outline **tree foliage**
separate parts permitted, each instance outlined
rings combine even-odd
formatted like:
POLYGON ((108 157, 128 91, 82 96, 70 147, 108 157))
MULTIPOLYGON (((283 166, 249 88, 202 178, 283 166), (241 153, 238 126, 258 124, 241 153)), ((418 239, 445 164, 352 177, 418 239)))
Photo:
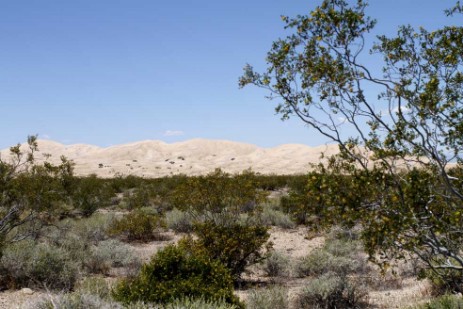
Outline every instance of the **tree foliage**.
POLYGON ((367 1, 358 0, 352 5, 343 0, 325 0, 308 15, 294 18, 282 17, 287 29, 293 32, 288 37, 275 41, 267 56, 268 69, 262 73, 255 72, 248 64, 240 81, 240 86, 251 84, 268 90, 271 98, 279 101, 276 110, 285 119, 295 116, 321 134, 339 145, 340 153, 320 168, 319 174, 311 175, 308 182, 308 197, 318 215, 330 213, 325 217, 328 221, 359 222, 363 224, 365 245, 372 256, 379 252, 387 261, 393 258, 402 258, 407 251, 418 255, 433 272, 445 276, 448 268, 463 272, 463 256, 461 252, 463 240, 463 195, 461 174, 463 142, 463 29, 461 21, 462 6, 458 3, 446 12, 451 21, 460 18, 459 22, 432 31, 405 26, 399 27, 395 36, 377 35, 374 45, 368 46, 376 22, 366 15, 367 1))
POLYGON ((66 187, 72 176, 73 164, 65 158, 61 157, 61 164, 56 166, 48 162, 41 164, 35 164, 34 153, 38 151, 37 136, 29 136, 27 142, 28 148, 26 152, 18 145, 10 148, 11 155, 9 159, 0 158, 0 252, 4 243, 22 240, 32 235, 45 224, 50 223, 67 198, 66 187))

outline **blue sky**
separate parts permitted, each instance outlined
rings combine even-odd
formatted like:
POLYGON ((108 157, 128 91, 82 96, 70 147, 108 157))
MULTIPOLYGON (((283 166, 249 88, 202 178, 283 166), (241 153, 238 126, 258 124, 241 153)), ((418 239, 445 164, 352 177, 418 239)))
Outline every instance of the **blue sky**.
MULTIPOLYGON (((251 143, 266 147, 287 143, 300 143, 314 146, 327 142, 295 119, 283 123, 274 112, 275 102, 267 101, 264 91, 250 87, 240 90, 237 83, 244 64, 249 63, 259 70, 265 69, 265 56, 273 41, 286 35, 279 15, 305 14, 322 1, 247 0, 223 1, 204 0, 190 1, 120 0, 35 0, 13 1, 0 0, 0 104, 2 116, 0 122, 0 150, 24 140, 28 134, 33 134, 67 144, 85 143, 103 146, 150 139, 172 142, 194 138, 224 139, 251 143)), ((413 0, 372 1, 367 13, 378 20, 377 32, 392 34, 399 24, 408 24, 432 28, 447 22, 442 10, 454 5, 455 1, 413 0)), ((461 22, 461 18, 452 18, 452 22, 461 22)))

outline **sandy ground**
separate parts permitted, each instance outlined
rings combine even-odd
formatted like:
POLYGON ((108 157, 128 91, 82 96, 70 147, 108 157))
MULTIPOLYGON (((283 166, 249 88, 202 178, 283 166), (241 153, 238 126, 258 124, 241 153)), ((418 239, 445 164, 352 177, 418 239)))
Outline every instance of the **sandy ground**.
MULTIPOLYGON (((395 286, 388 286, 377 291, 370 292, 369 297, 369 301, 371 308, 385 309, 390 308, 402 308, 405 306, 428 299, 429 291, 429 286, 426 281, 420 281, 410 278, 405 278, 395 286)), ((289 230, 274 227, 271 230, 271 235, 269 240, 273 243, 273 249, 279 252, 285 253, 293 259, 301 258, 311 252, 310 251, 323 246, 324 242, 323 237, 317 237, 310 239, 306 238, 306 228, 302 227, 289 230)), ((0 292, 0 309, 21 308, 26 308, 22 305, 39 297, 46 295, 44 291, 35 291, 28 289, 14 291, 6 291, 0 292)), ((152 255, 165 246, 179 240, 184 235, 179 235, 169 232, 170 240, 166 241, 157 241, 145 244, 135 244, 133 247, 137 254, 144 261, 148 261, 152 255)), ((290 299, 294 299, 307 281, 307 279, 290 278, 281 282, 288 287, 290 299)), ((262 273, 259 273, 258 266, 245 276, 251 280, 258 280, 264 282, 270 282, 268 278, 262 277, 262 273)), ((235 291, 241 299, 245 300, 250 292, 250 288, 235 291)), ((381 286, 381 278, 377 278, 380 282, 377 284, 381 286)))

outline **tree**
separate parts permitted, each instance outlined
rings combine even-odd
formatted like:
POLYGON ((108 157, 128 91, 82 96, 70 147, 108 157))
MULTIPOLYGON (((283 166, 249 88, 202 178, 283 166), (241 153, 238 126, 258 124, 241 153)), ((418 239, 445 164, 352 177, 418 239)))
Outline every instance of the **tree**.
MULTIPOLYGON (((449 268, 462 274, 463 268, 463 184, 462 180, 463 120, 463 26, 450 25, 431 31, 401 25, 394 37, 380 35, 370 49, 366 42, 374 29, 375 21, 366 15, 367 1, 358 0, 352 5, 343 0, 325 0, 307 16, 283 17, 287 29, 293 32, 288 37, 275 41, 267 56, 268 69, 263 73, 256 73, 248 64, 239 82, 241 87, 250 84, 269 90, 271 99, 279 100, 276 110, 284 120, 294 115, 310 127, 339 145, 340 153, 329 161, 324 173, 332 171, 353 176, 352 181, 362 181, 373 189, 357 203, 348 205, 340 197, 334 207, 345 211, 338 212, 340 220, 350 215, 359 214, 356 219, 363 224, 365 245, 371 254, 379 252, 386 258, 401 258, 404 251, 416 253, 435 274, 445 276, 449 268), (368 56, 383 64, 379 67, 365 65, 368 56)), ((458 1, 455 6, 445 12, 448 17, 459 18, 463 7, 458 1)))
POLYGON ((10 159, 6 160, 0 157, 0 256, 2 248, 5 243, 19 241, 34 235, 43 225, 49 223, 53 219, 54 214, 65 201, 67 194, 66 188, 72 176, 73 164, 65 158, 61 157, 61 164, 56 166, 46 162, 39 164, 35 163, 34 154, 38 149, 37 136, 29 136, 27 141, 28 151, 24 152, 19 144, 10 148, 10 159))

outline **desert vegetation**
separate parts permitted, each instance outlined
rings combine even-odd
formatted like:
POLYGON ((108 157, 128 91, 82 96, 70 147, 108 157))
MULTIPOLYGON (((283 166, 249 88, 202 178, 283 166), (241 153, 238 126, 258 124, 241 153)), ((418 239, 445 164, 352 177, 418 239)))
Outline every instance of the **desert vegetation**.
MULTIPOLYGON (((25 308, 389 308, 455 308, 461 306, 463 287, 463 190, 462 145, 463 27, 449 26, 431 32, 406 26, 399 28, 396 38, 380 36, 370 52, 382 55, 384 62, 379 73, 359 62, 366 47, 366 36, 374 29, 375 21, 364 14, 367 3, 361 0, 352 5, 342 0, 326 0, 309 15, 283 19, 291 35, 275 42, 267 58, 269 68, 262 74, 247 65, 239 86, 254 85, 266 89, 280 101, 277 110, 284 119, 295 115, 310 127, 339 145, 339 153, 313 166, 310 174, 294 176, 259 175, 250 170, 231 175, 219 169, 202 176, 175 175, 154 179, 120 175, 107 179, 92 176, 74 177, 72 162, 62 156, 60 164, 37 163, 35 155, 39 149, 36 136, 29 136, 26 147, 15 146, 10 149, 11 157, 0 157, 0 286, 3 290, 42 291, 43 297, 23 302, 25 308), (365 95, 367 83, 379 90, 375 99, 365 95), (350 138, 342 130, 345 123, 354 134, 350 138)), ((463 7, 458 3, 445 13, 450 16, 462 13, 463 7)))
MULTIPOLYGON (((106 179, 73 176, 72 163, 63 158, 63 165, 39 164, 34 161, 34 153, 40 149, 34 137, 29 137, 29 149, 12 147, 13 161, 2 160, 3 177, 2 197, 3 235, 1 244, 0 281, 3 290, 21 291, 27 288, 44 296, 22 301, 23 308, 297 308, 389 308, 380 295, 407 289, 407 284, 423 283, 425 287, 412 302, 408 296, 392 301, 403 307, 419 306, 433 295, 444 295, 460 290, 458 270, 452 269, 444 274, 433 272, 431 267, 411 251, 389 259, 378 249, 379 241, 398 236, 392 232, 399 227, 379 225, 377 213, 368 213, 355 205, 374 204, 386 192, 394 199, 394 191, 381 186, 374 188, 366 183, 387 184, 391 180, 383 175, 335 173, 321 169, 304 176, 259 175, 247 170, 233 176, 220 170, 203 176, 176 176, 154 179, 147 179, 131 176, 106 179)), ((401 174, 406 179, 414 176, 417 180, 409 190, 409 201, 421 201, 429 192, 430 175, 421 169, 401 174)), ((445 295, 427 306, 438 306, 460 301, 445 295)), ((460 171, 457 167, 448 173, 457 176, 460 171)), ((368 211, 383 211, 379 208, 368 211)))

